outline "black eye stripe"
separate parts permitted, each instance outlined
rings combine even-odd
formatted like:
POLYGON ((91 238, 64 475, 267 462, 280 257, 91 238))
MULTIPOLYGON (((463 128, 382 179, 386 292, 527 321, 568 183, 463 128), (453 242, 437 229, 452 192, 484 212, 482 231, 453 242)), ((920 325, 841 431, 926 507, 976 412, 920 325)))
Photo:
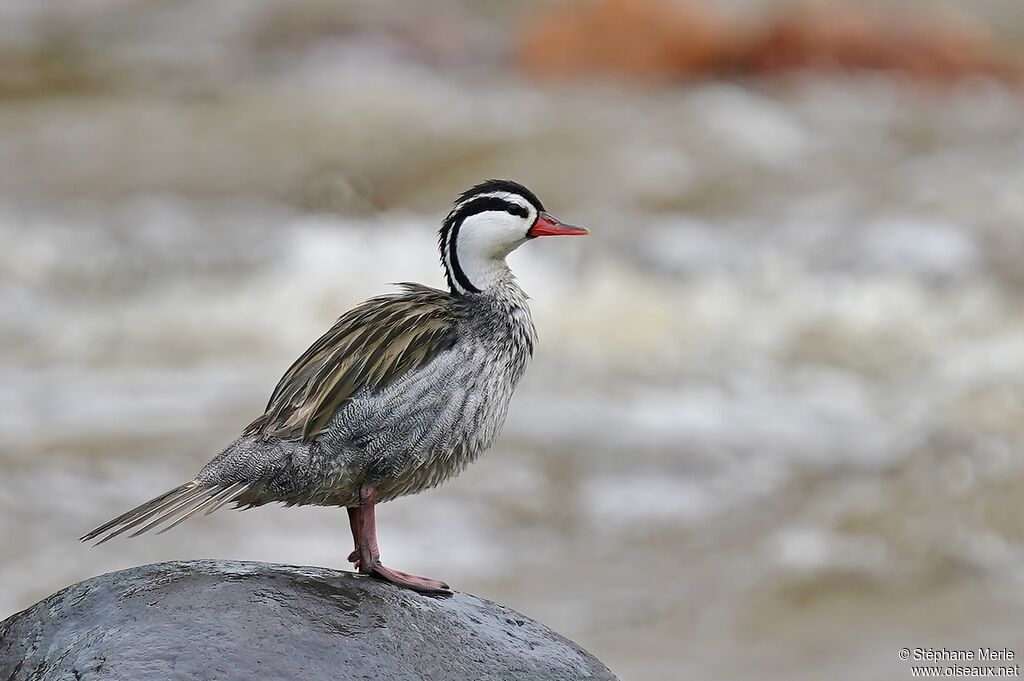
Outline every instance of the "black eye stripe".
POLYGON ((480 197, 469 201, 458 208, 451 218, 451 223, 456 224, 475 214, 491 211, 503 211, 522 218, 528 217, 529 213, 527 208, 519 204, 497 197, 480 197))

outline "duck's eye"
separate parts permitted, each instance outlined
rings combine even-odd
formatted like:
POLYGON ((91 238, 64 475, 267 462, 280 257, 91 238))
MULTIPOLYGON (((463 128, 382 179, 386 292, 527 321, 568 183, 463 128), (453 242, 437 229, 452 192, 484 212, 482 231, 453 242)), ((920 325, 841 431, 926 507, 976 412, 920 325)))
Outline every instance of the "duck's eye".
POLYGON ((511 214, 522 218, 526 218, 530 215, 528 209, 518 204, 507 202, 508 204, 505 210, 511 214))

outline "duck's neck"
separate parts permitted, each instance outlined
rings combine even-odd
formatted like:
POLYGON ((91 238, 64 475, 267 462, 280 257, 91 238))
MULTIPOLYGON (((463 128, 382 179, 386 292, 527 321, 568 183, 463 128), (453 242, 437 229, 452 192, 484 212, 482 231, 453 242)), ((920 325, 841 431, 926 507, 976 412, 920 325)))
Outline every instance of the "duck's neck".
POLYGON ((489 292, 493 289, 497 293, 510 284, 516 288, 515 279, 504 258, 490 258, 468 257, 461 253, 455 264, 459 266, 461 272, 457 272, 456 282, 463 291, 459 292, 476 293, 489 292))
POLYGON ((528 297, 519 285, 514 275, 506 267, 506 275, 484 291, 473 296, 487 301, 487 307, 493 311, 493 325, 510 344, 509 350, 515 355, 522 355, 528 358, 532 353, 537 339, 536 332, 528 302, 528 297))

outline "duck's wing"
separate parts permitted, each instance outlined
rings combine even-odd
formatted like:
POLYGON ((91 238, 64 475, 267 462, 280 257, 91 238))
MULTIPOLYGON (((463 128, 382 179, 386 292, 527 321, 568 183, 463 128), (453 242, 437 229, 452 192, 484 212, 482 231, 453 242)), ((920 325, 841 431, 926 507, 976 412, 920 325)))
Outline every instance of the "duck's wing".
POLYGON ((378 391, 408 373, 424 366, 455 343, 457 315, 453 297, 446 292, 415 284, 402 284, 406 292, 370 299, 345 314, 292 365, 278 383, 263 414, 246 427, 245 434, 308 441, 321 432, 345 401, 361 390, 378 391))

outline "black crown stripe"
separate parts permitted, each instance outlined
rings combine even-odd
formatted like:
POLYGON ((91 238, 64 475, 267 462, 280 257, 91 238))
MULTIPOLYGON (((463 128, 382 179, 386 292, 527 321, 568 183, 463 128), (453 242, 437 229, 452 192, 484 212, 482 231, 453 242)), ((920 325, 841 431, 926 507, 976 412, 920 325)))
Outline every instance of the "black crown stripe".
POLYGON ((540 213, 545 210, 542 204, 535 194, 524 186, 511 180, 499 179, 491 179, 478 184, 464 192, 455 203, 457 204, 465 202, 475 196, 498 192, 502 192, 517 195, 525 199, 540 213))

